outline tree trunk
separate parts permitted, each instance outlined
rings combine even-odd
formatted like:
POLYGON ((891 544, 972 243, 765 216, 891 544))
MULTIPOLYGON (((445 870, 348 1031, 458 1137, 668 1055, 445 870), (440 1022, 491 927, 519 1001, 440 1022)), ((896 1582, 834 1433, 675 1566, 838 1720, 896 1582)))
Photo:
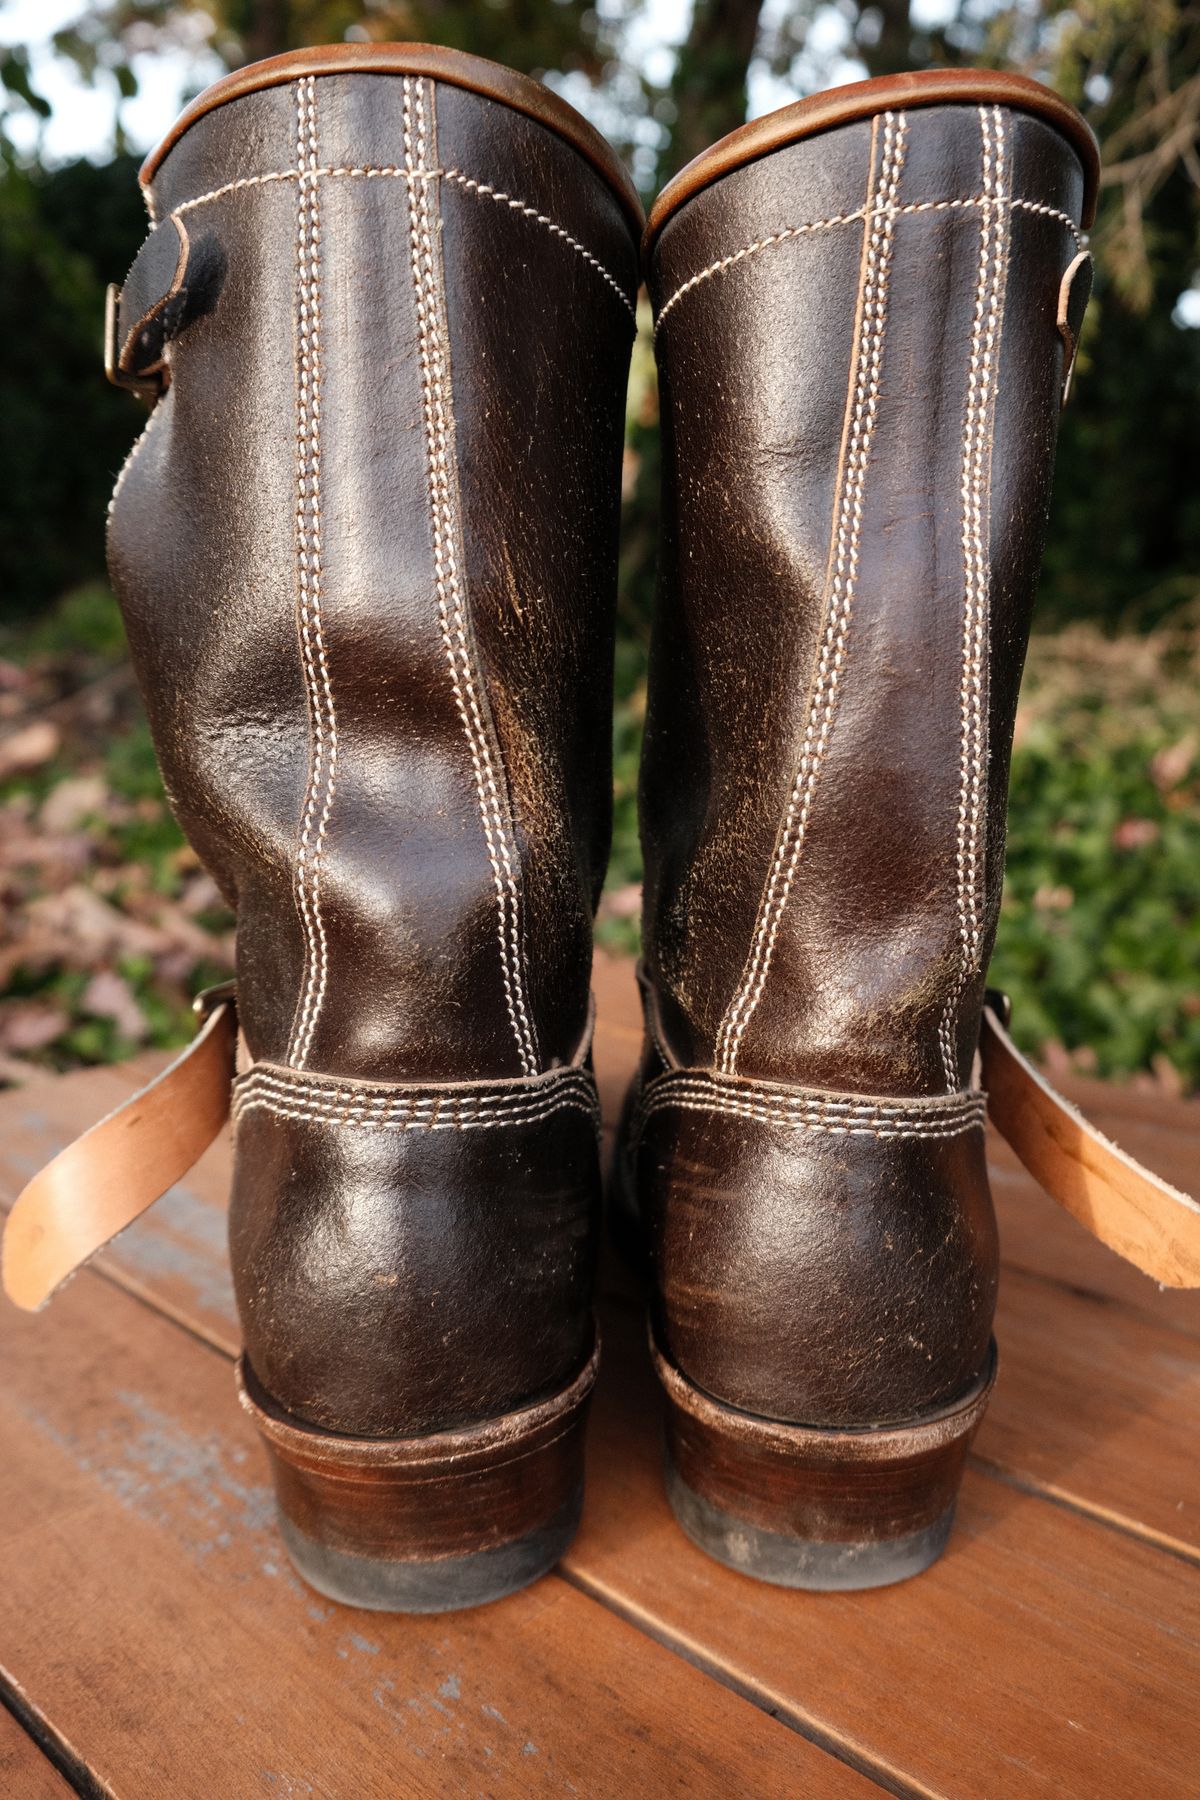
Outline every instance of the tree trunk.
POLYGON ((910 11, 910 0, 875 0, 869 10, 879 17, 879 34, 873 44, 859 43, 859 53, 870 75, 874 77, 904 72, 914 68, 910 11))
POLYGON ((245 23, 240 35, 246 62, 253 62, 285 51, 293 47, 289 28, 291 8, 287 0, 248 0, 248 4, 241 8, 245 23))
POLYGON ((658 159, 658 184, 746 119, 747 75, 755 45, 763 0, 697 0, 689 32, 679 56, 670 91, 677 112, 668 141, 658 159))

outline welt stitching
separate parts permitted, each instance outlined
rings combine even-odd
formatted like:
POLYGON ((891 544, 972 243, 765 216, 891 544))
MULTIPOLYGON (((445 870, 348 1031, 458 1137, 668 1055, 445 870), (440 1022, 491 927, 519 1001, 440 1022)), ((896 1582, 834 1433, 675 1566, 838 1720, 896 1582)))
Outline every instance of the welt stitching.
POLYGON ((862 314, 856 358, 846 469, 837 510, 834 563, 826 601, 827 617, 801 754, 746 969, 719 1029, 717 1048, 718 1067, 727 1075, 735 1073, 741 1040, 764 990, 781 920, 790 896, 834 716, 857 579, 865 484, 877 410, 888 293, 888 278, 900 172, 903 166, 907 125, 905 114, 887 114, 878 189, 874 185, 874 168, 863 218, 867 237, 863 277, 862 314))
POLYGON ((306 929, 307 945, 304 988, 288 1059, 302 1068, 309 1053, 328 982, 328 945, 320 901, 322 861, 336 786, 338 747, 337 723, 323 628, 320 463, 321 335, 320 291, 321 271, 319 188, 315 176, 319 155, 315 79, 311 76, 297 84, 297 155, 305 169, 298 184, 297 203, 300 333, 297 446, 298 450, 296 522, 300 628, 307 691, 314 735, 310 777, 297 860, 296 891, 306 929))
POLYGON ((597 257, 553 219, 527 203, 477 180, 456 169, 444 170, 422 167, 409 168, 392 165, 322 165, 315 168, 287 169, 236 179, 182 202, 173 209, 172 216, 178 217, 230 194, 258 186, 310 177, 377 179, 394 178, 410 183, 435 180, 440 176, 482 197, 489 198, 538 223, 569 246, 594 269, 616 294, 636 322, 636 307, 619 282, 597 257))
POLYGON ((984 190, 995 202, 982 210, 979 259, 969 355, 961 485, 964 590, 960 716, 960 789, 956 828, 956 895, 960 946, 958 971, 939 1026, 939 1041, 948 1092, 957 1087, 956 1015, 966 987, 981 958, 980 897, 983 817, 986 794, 986 721, 984 709, 984 681, 988 631, 990 572, 988 548, 986 489, 997 371, 995 365, 1006 256, 1004 189, 1006 175, 1004 118, 999 107, 979 108, 984 190))
MULTIPOLYGON (((418 330, 429 474, 429 489, 439 623, 456 705, 465 734, 474 773, 478 804, 497 898, 501 971, 507 1008, 521 1065, 527 1075, 536 1072, 536 1054, 524 1001, 520 962, 519 902, 487 739, 477 698, 466 636, 462 592, 455 553, 456 522, 447 465, 448 445, 444 366, 438 321, 427 183, 409 183, 410 252, 418 330)), ((417 83, 415 110, 412 81, 405 76, 403 88, 405 164, 410 172, 424 165, 426 149, 423 84, 417 83)))
POLYGON ((579 241, 549 217, 522 201, 465 175, 456 168, 445 171, 444 178, 481 197, 489 198, 544 226, 550 233, 560 238, 576 251, 582 259, 593 267, 613 290, 636 323, 636 309, 619 283, 590 251, 579 241))
MULTIPOLYGON (((792 239, 864 219, 865 208, 859 209, 781 229, 715 261, 682 283, 672 294, 657 314, 654 330, 656 335, 672 308, 694 288, 754 255, 792 239)), ((1049 218, 1064 226, 1071 232, 1078 249, 1086 248, 1089 239, 1066 212, 1043 203, 1018 197, 1011 197, 1002 202, 1007 208, 1049 218)), ((895 209, 898 216, 963 209, 993 207, 996 203, 992 196, 984 195, 910 203, 895 209)))

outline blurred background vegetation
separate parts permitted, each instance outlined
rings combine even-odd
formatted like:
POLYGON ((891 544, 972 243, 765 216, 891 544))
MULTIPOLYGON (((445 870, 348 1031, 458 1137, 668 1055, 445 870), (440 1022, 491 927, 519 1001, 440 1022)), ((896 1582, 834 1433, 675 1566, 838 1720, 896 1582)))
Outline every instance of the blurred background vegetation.
MULTIPOLYGON (((1009 9, 978 0, 179 0, 0 0, 0 1083, 177 1040, 189 1032, 188 995, 231 966, 232 924, 166 810, 103 567, 103 510, 139 418, 137 403, 105 385, 99 369, 104 284, 123 275, 144 233, 136 164, 184 100, 228 68, 284 49, 339 39, 418 39, 466 48, 543 78, 594 119, 628 160, 647 199, 690 157, 748 117, 823 86, 912 67, 1005 64, 1049 81, 1085 111, 1105 148, 1106 168, 1094 243, 1099 275, 1062 436, 1047 559, 1014 760, 1009 872, 994 977, 1014 994, 1017 1035, 1051 1064, 1188 1090, 1200 1084, 1200 8, 1164 0, 1030 0, 1009 9)), ((658 407, 645 319, 629 394, 616 725, 616 826, 612 871, 597 934, 610 948, 636 947, 639 868, 635 813, 636 772, 655 572, 658 407)))

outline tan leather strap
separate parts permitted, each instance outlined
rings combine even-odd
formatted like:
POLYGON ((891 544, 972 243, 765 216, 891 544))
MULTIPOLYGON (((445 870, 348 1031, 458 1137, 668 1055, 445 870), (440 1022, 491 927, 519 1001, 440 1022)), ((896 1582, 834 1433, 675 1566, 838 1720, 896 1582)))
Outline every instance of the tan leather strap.
POLYGON ((992 1120, 1026 1168, 1053 1199, 1110 1248, 1163 1285, 1183 1288, 1200 1286, 1200 1204, 1148 1171, 1089 1124, 1075 1108, 1055 1092, 1012 1042, 1001 1015, 1002 1001, 989 995, 983 1014, 980 1043, 983 1079, 992 1120))
MULTIPOLYGON (((195 1163, 227 1121, 236 1049, 236 1023, 231 992, 224 988, 194 1042, 157 1079, 64 1150, 28 1184, 12 1208, 3 1237, 3 1280, 8 1297, 24 1309, 37 1310, 71 1274, 149 1207, 195 1163)), ((1003 1000, 990 994, 982 1019, 980 1050, 990 1117, 1024 1164, 1051 1196, 1104 1243, 1157 1281, 1173 1287, 1200 1287, 1200 1204, 1150 1173, 1101 1134, 1046 1082, 1012 1042, 1002 1017, 1003 1000)))
POLYGON ((152 1082, 65 1149, 28 1183, 10 1210, 3 1237, 3 1284, 8 1297, 24 1310, 38 1310, 67 1278, 145 1211, 192 1167, 223 1127, 228 1116, 236 1046, 236 1017, 232 997, 224 997, 213 1007, 192 1044, 152 1082))

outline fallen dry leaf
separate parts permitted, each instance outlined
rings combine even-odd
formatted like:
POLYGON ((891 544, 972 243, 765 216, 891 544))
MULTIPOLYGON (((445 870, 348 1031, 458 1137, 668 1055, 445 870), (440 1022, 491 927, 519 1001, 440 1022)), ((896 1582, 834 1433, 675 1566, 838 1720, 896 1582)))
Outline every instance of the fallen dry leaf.
POLYGON ((36 1000, 26 1000, 0 1006, 0 1047, 9 1052, 27 1052, 39 1050, 54 1042, 70 1025, 69 1017, 63 1010, 47 1002, 36 1000))
POLYGON ((0 741, 0 779, 27 772, 42 766, 56 755, 61 745, 61 734, 57 726, 47 720, 35 720, 0 741))
POLYGON ((108 784, 98 775, 69 778, 57 783, 45 799, 39 813, 40 826, 46 831, 52 833, 69 833, 88 818, 105 812, 109 796, 108 784))
POLYGON ((148 1023, 127 982, 116 971, 100 970, 89 982, 80 1002, 83 1011, 94 1016, 111 1020, 123 1036, 136 1043, 144 1042, 149 1032, 148 1023))

